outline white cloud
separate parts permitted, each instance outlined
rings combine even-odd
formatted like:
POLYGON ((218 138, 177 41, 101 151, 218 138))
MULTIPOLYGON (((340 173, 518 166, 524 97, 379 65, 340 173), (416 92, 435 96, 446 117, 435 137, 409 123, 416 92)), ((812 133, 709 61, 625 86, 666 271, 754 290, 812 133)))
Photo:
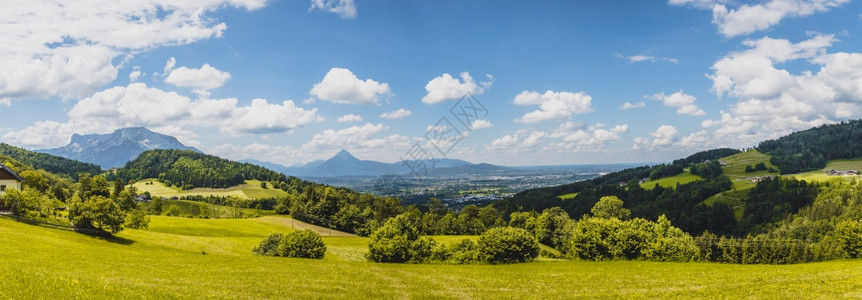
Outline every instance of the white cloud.
POLYGON ((665 106, 672 107, 677 107, 677 114, 700 116, 705 115, 704 111, 694 104, 698 100, 694 96, 686 94, 681 90, 670 95, 666 95, 664 92, 651 95, 647 98, 657 101, 661 101, 665 106))
POLYGON ((524 153, 535 152, 536 148, 543 142, 548 135, 546 132, 540 131, 533 129, 518 129, 515 133, 501 137, 491 142, 491 144, 486 146, 487 150, 492 152, 511 153, 524 153))
POLYGON ((132 82, 137 82, 140 77, 144 75, 140 69, 140 66, 135 66, 137 67, 134 67, 132 72, 130 72, 129 77, 129 81, 132 82))
POLYGON ((782 19, 793 17, 803 17, 818 13, 822 13, 849 2, 851 0, 771 0, 756 4, 744 4, 740 5, 735 1, 713 0, 669 0, 670 5, 686 5, 701 9, 711 9, 713 13, 713 23, 718 27, 718 31, 726 37, 731 37, 748 34, 758 31, 767 29, 780 23, 782 19))
POLYGON ((236 134, 245 133, 261 134, 280 133, 290 133, 295 129, 312 122, 316 120, 316 109, 307 110, 296 106, 293 101, 289 100, 284 101, 280 104, 270 104, 264 99, 254 99, 250 106, 238 107, 234 109, 230 118, 220 125, 220 129, 224 132, 236 134))
POLYGON ((715 127, 714 138, 729 143, 748 143, 741 146, 749 146, 758 140, 776 137, 790 132, 857 116, 862 112, 862 53, 828 52, 827 48, 837 41, 833 35, 817 35, 796 44, 784 39, 764 38, 742 42, 751 49, 731 53, 716 62, 712 67, 713 73, 707 76, 713 81, 712 90, 720 97, 725 95, 738 98, 728 112, 722 112, 721 120, 709 120, 702 123, 706 127, 715 127), (807 61, 809 69, 795 72, 777 66, 799 60, 807 61))
POLYGON ((484 120, 476 120, 472 123, 471 128, 472 130, 487 129, 493 127, 493 125, 490 121, 484 120))
POLYGON ((730 0, 668 0, 669 4, 679 6, 687 5, 698 8, 703 9, 711 9, 714 5, 719 4, 726 3, 730 0))
POLYGON ((461 80, 454 78, 449 74, 445 73, 440 76, 436 77, 427 83, 425 87, 427 95, 422 98, 422 102, 428 104, 433 104, 451 100, 459 99, 469 94, 477 95, 482 93, 493 84, 493 76, 489 74, 485 74, 488 80, 477 84, 467 71, 460 74, 461 80))
POLYGON ((392 111, 393 112, 384 113, 380 115, 381 118, 390 119, 400 119, 411 115, 413 113, 409 110, 407 110, 403 108, 399 108, 399 109, 392 111))
POLYGON ((342 116, 337 119, 337 122, 341 123, 346 122, 360 122, 364 119, 359 115, 353 114, 348 114, 342 116))
POLYGON ((314 135, 309 142, 303 145, 300 149, 304 151, 317 152, 325 152, 329 150, 349 149, 352 153, 362 157, 366 157, 388 161, 392 161, 391 153, 404 149, 408 146, 409 138, 397 134, 381 137, 376 136, 389 129, 389 128, 380 123, 377 124, 367 123, 361 126, 357 125, 346 128, 337 130, 329 129, 314 135))
POLYGON ((186 87, 198 90, 205 91, 211 90, 222 86, 231 76, 229 72, 221 71, 213 67, 208 64, 204 64, 201 68, 196 69, 183 66, 175 69, 172 69, 165 79, 165 82, 180 87, 186 87))
POLYGON ((14 0, 4 4, 0 14, 0 38, 3 42, 0 48, 0 86, 0 101, 11 99, 42 99, 56 96, 66 99, 86 97, 117 78, 119 65, 113 65, 116 58, 163 46, 188 44, 204 39, 221 36, 228 25, 211 17, 213 12, 227 6, 239 7, 251 10, 265 6, 266 0, 247 1, 209 0, 170 2, 153 0, 131 1, 117 3, 110 1, 46 1, 14 0))
POLYGON ((368 104, 378 104, 380 96, 391 94, 387 83, 380 83, 371 79, 361 80, 356 77, 349 69, 339 68, 332 68, 324 77, 322 81, 314 85, 310 92, 310 94, 320 99, 335 103, 368 104))
POLYGON ((353 19, 357 17, 357 6, 353 0, 311 0, 311 6, 310 10, 318 9, 324 11, 334 13, 338 15, 343 19, 353 19))
POLYGON ((163 69, 163 75, 166 76, 176 67, 176 61, 175 57, 172 57, 167 60, 165 65, 163 69))
POLYGON ((641 55, 635 55, 633 56, 629 56, 628 58, 629 62, 633 63, 638 62, 646 61, 650 61, 654 62, 655 61, 655 57, 651 56, 641 55))
POLYGON ((556 92, 549 90, 543 94, 533 91, 523 91, 514 98, 514 104, 519 105, 539 105, 540 109, 526 114, 515 121, 522 123, 535 123, 550 120, 564 120, 568 119, 574 114, 581 114, 591 112, 591 97, 583 92, 574 93, 568 92, 556 92))
POLYGON ((605 129, 603 124, 596 124, 588 127, 583 124, 579 124, 571 122, 565 122, 552 132, 548 137, 559 139, 561 142, 551 144, 549 148, 556 148, 559 150, 575 151, 594 150, 598 147, 603 146, 620 139, 619 135, 628 131, 628 124, 617 125, 609 129, 605 129))
POLYGON ((9 141, 25 147, 38 148, 58 147, 66 144, 73 133, 85 134, 90 133, 106 133, 122 127, 143 126, 153 129, 187 134, 178 137, 185 143, 194 137, 188 128, 212 127, 217 128, 223 133, 236 134, 253 133, 257 134, 274 133, 287 133, 318 119, 316 109, 307 110, 296 106, 292 101, 285 101, 280 104, 271 104, 263 99, 254 99, 250 106, 238 106, 238 100, 233 98, 213 100, 209 99, 193 100, 185 96, 148 87, 142 83, 132 83, 125 87, 120 86, 101 91, 90 97, 80 100, 68 113, 69 120, 64 123, 49 121, 41 121, 20 131, 6 133, 3 137, 9 141))
POLYGON ((638 149, 646 149, 650 150, 667 148, 673 145, 677 140, 676 136, 679 131, 674 126, 668 125, 662 125, 656 130, 648 134, 653 137, 651 138, 639 137, 635 138, 633 148, 638 149))
POLYGON ((620 106, 620 109, 625 110, 641 108, 646 106, 646 105, 643 101, 639 101, 639 102, 633 104, 629 102, 625 102, 624 104, 620 106))

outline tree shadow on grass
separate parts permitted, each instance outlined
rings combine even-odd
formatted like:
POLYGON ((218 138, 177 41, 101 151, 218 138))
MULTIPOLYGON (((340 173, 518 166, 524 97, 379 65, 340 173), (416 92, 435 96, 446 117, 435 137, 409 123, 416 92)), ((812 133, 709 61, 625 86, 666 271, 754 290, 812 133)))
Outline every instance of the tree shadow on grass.
POLYGON ((136 241, 125 238, 112 235, 110 233, 104 232, 91 231, 87 231, 75 230, 79 233, 90 237, 96 239, 112 243, 129 246, 135 243, 136 241))

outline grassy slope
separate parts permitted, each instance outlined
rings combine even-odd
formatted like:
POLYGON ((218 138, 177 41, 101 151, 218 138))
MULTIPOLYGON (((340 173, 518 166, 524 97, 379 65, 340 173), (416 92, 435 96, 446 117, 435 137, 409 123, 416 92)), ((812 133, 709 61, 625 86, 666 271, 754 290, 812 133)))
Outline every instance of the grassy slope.
POLYGON ((268 188, 264 189, 260 187, 261 182, 257 180, 247 180, 245 184, 224 189, 204 188, 197 188, 185 191, 175 187, 168 187, 157 180, 153 179, 146 179, 136 183, 134 186, 142 193, 149 191, 152 196, 159 196, 168 198, 174 196, 180 197, 185 196, 208 196, 212 195, 220 197, 229 196, 234 196, 245 199, 253 198, 257 199, 264 198, 273 198, 285 196, 288 194, 281 190, 272 188, 272 184, 267 184, 268 188), (154 184, 145 184, 151 182, 154 184))
POLYGON ((685 184, 694 181, 703 179, 702 177, 691 174, 687 168, 684 172, 674 176, 662 178, 661 179, 648 181, 640 184, 641 188, 648 189, 652 189, 658 184, 659 186, 667 188, 668 187, 674 188, 678 184, 685 184))
POLYGON ((852 180, 859 180, 860 176, 829 176, 824 172, 831 169, 839 171, 854 170, 862 170, 862 159, 858 160, 841 160, 831 161, 827 163, 826 167, 820 170, 797 174, 791 175, 796 178, 802 180, 824 182, 842 182, 852 180))
POLYGON ((248 298, 496 298, 559 298, 588 297, 663 298, 675 296, 698 298, 813 298, 862 297, 862 260, 781 266, 688 263, 555 261, 513 265, 468 265, 464 266, 377 264, 359 261, 368 241, 364 238, 324 237, 329 249, 324 260, 311 260, 250 256, 250 249, 269 231, 290 231, 284 226, 269 224, 258 219, 234 220, 207 220, 155 217, 150 231, 128 230, 109 240, 64 231, 31 226, 0 218, 0 251, 3 261, 0 265, 0 298, 248 298), (183 227, 209 228, 200 231, 183 227), (212 232, 211 227, 223 227, 212 232))

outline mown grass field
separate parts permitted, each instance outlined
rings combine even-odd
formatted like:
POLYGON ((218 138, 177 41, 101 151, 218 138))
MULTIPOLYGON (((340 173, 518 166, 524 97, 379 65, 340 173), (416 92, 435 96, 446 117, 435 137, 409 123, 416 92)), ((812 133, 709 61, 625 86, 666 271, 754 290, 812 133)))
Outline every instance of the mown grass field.
POLYGON ((675 188, 677 184, 684 184, 703 179, 702 177, 692 174, 686 169, 684 172, 674 176, 668 177, 663 178, 656 180, 647 181, 641 184, 640 183, 641 188, 647 189, 651 189, 655 188, 656 184, 662 187, 667 188, 675 188))
POLYGON ((139 193, 149 192, 153 196, 159 196, 169 198, 174 196, 178 197, 189 196, 215 196, 220 197, 233 196, 245 199, 273 198, 285 196, 288 194, 280 189, 273 188, 269 182, 266 189, 260 187, 261 181, 255 180, 247 180, 244 184, 237 186, 223 189, 207 188, 197 188, 189 190, 183 190, 177 187, 169 187, 155 179, 146 179, 135 183, 134 186, 138 189, 139 193), (146 184, 151 182, 153 184, 146 184))
POLYGON ((328 249, 324 260, 313 260, 251 256, 250 251, 263 237, 273 231, 286 232, 292 230, 286 223, 287 218, 274 216, 255 219, 229 220, 208 220, 162 217, 153 217, 150 230, 127 230, 110 239, 92 237, 68 231, 31 226, 0 217, 0 298, 92 299, 97 298, 238 298, 242 299, 285 298, 315 299, 320 298, 364 299, 395 298, 497 299, 522 298, 538 299, 581 298, 825 298, 862 298, 862 260, 843 261, 783 266, 694 263, 549 261, 512 265, 412 265, 368 263, 363 260, 367 239, 352 237, 323 237, 328 249))
POLYGON ((829 182, 843 182, 862 179, 862 177, 857 175, 831 176, 825 173, 829 170, 843 171, 852 170, 858 171, 862 170, 862 160, 836 160, 828 162, 826 166, 822 169, 793 175, 796 179, 810 181, 815 181, 824 183, 829 182))

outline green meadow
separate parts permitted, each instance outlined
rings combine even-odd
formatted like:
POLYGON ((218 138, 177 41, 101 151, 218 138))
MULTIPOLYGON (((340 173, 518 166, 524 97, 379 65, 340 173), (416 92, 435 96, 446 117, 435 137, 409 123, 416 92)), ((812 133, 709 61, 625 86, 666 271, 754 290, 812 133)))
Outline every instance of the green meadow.
POLYGON ((640 184, 641 188, 648 189, 653 189, 657 185, 666 188, 674 188, 678 184, 684 184, 703 179, 702 177, 692 174, 686 169, 684 172, 677 175, 663 178, 656 180, 651 180, 640 184))
MULTIPOLYGON (((392 298, 496 299, 521 298, 539 299, 562 298, 822 298, 862 298, 862 259, 795 265, 739 265, 704 263, 670 263, 631 261, 596 262, 543 259, 537 262, 511 265, 416 265, 371 263, 364 260, 368 239, 346 235, 322 238, 328 247, 325 259, 317 260, 252 256, 251 249, 270 232, 289 232, 299 222, 279 215, 250 219, 197 219, 154 216, 148 230, 126 230, 112 238, 93 237, 64 230, 43 228, 0 218, 0 298, 92 299, 97 298, 231 298, 250 299, 273 298, 343 298, 347 299, 392 298)), ((473 237, 434 237, 447 243, 473 237)))
POLYGON ((224 189, 216 188, 197 188, 189 190, 183 190, 178 187, 171 187, 167 186, 155 179, 146 179, 136 182, 134 185, 140 193, 149 192, 153 196, 160 196, 164 198, 190 196, 209 196, 224 197, 233 196, 245 199, 273 198, 286 196, 287 193, 279 189, 273 188, 269 182, 266 189, 261 187, 261 181, 255 180, 246 180, 244 184, 224 189))

